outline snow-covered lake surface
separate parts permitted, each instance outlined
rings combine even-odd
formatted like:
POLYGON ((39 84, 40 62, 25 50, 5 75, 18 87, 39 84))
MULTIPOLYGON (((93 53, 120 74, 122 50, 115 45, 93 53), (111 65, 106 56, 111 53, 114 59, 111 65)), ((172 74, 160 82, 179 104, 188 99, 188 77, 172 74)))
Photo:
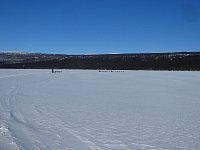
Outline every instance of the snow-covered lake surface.
POLYGON ((68 150, 169 150, 200 150, 200 72, 139 71, 109 72, 105 73, 96 71, 70 70, 65 70, 61 73, 52 74, 50 70, 0 70, 0 150, 68 150))

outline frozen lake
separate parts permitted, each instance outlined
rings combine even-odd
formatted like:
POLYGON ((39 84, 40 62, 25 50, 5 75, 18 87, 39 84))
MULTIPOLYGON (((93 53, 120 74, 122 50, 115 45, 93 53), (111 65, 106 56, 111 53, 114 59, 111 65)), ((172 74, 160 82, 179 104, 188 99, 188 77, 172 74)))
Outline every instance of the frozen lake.
POLYGON ((81 150, 182 150, 196 150, 200 149, 200 72, 179 72, 157 71, 136 71, 114 72, 106 72, 75 70, 65 70, 61 73, 52 74, 50 70, 0 70, 0 150, 81 150))

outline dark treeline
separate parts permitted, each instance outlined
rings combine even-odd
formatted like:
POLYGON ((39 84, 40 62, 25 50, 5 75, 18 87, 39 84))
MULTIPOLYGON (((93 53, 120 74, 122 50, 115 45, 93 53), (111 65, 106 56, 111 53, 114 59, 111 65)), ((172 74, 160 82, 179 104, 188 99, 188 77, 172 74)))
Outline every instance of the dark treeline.
POLYGON ((116 54, 94 55, 67 55, 61 59, 56 58, 54 59, 47 60, 27 61, 29 62, 24 61, 19 63, 1 63, 0 68, 26 69, 49 69, 53 68, 64 69, 99 69, 104 70, 102 69, 111 70, 196 70, 200 71, 200 52, 186 52, 184 53, 157 53, 135 54, 116 54))

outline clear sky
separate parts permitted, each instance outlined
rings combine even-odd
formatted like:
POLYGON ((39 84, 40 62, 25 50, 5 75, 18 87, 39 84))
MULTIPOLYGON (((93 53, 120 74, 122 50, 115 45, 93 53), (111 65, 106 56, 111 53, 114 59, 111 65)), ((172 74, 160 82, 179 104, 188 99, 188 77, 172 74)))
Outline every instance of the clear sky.
POLYGON ((150 52, 194 51, 200 51, 200 0, 0 0, 0 50, 3 51, 11 50, 20 51, 39 52, 54 53, 77 54, 106 53, 127 53, 150 52))

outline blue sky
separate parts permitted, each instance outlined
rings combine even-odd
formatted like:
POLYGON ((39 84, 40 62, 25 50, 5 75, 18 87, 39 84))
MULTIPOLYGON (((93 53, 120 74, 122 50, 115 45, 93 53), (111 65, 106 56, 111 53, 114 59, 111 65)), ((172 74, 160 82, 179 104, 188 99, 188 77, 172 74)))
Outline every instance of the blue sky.
POLYGON ((6 51, 9 50, 38 52, 75 54, 111 53, 128 53, 151 52, 193 51, 200 51, 200 0, 0 0, 0 50, 6 51))

